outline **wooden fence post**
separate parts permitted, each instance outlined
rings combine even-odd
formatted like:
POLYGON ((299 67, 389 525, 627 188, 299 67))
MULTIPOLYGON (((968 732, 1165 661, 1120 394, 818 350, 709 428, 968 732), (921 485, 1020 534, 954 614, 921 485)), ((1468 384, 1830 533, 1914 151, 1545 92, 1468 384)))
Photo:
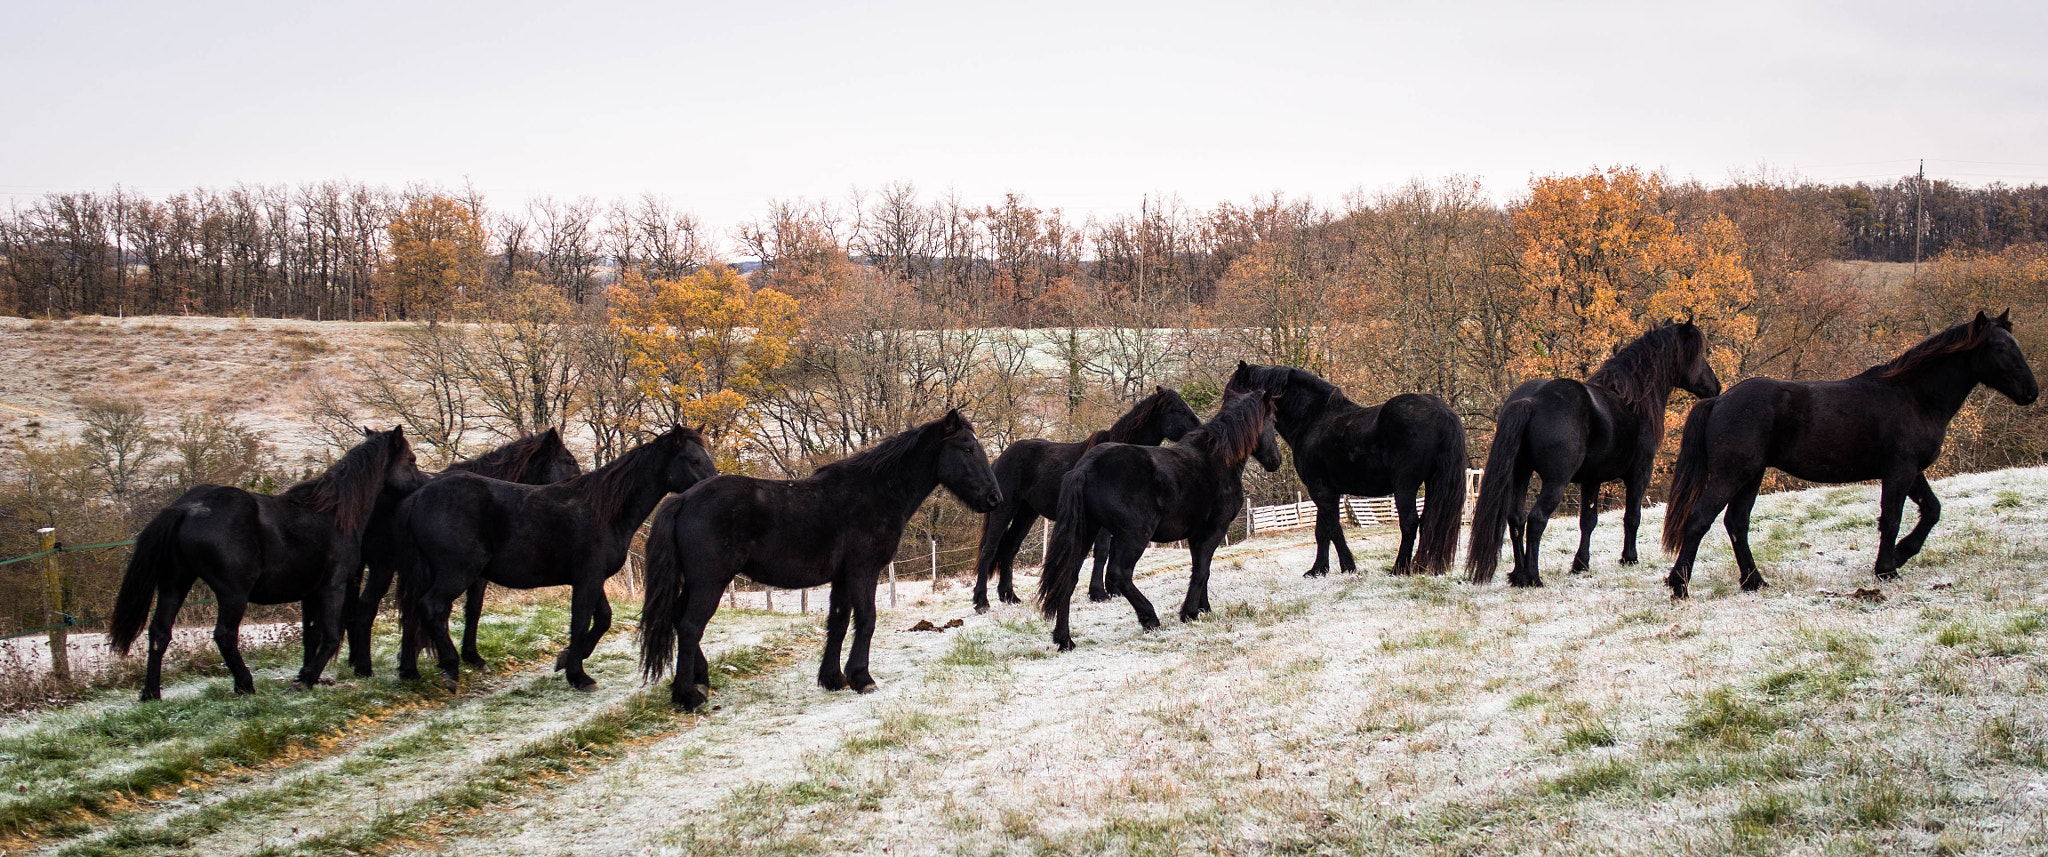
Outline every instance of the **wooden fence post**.
POLYGON ((930 539, 931 583, 931 591, 936 592, 938 589, 938 554, 935 537, 930 539))
POLYGON ((889 565, 889 593, 890 605, 893 610, 897 605, 896 576, 896 562, 892 560, 889 565))
MULTIPOLYGON (((46 601, 49 617, 55 620, 68 620, 64 605, 64 581, 56 550, 58 545, 55 527, 45 527, 38 530, 42 549, 51 552, 44 557, 44 570, 46 601)), ((51 657, 51 675, 60 681, 69 682, 71 678, 68 656, 68 621, 61 621, 51 628, 48 634, 48 644, 51 657)))

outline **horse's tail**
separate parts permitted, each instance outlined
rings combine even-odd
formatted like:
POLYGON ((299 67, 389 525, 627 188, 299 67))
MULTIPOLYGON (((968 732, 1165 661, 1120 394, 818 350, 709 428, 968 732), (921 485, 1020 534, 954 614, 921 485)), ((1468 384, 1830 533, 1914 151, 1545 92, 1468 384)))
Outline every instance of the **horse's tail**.
POLYGON ((1709 398, 1698 401, 1689 412, 1683 430, 1663 527, 1663 548, 1667 553, 1678 552, 1683 547, 1685 523, 1705 487, 1707 472, 1706 425, 1718 398, 1709 398))
POLYGON ((117 653, 125 657, 145 626, 159 582, 170 576, 177 564, 177 535, 186 513, 182 506, 174 506, 159 512, 137 537, 135 548, 119 588, 111 620, 112 643, 117 653))
POLYGON ((1054 524, 1037 595, 1042 614, 1051 619, 1070 603, 1078 581, 1080 566, 1091 549, 1099 528, 1090 515, 1086 498, 1087 468, 1077 466, 1063 477, 1059 499, 1059 516, 1054 524))
POLYGON ((1449 570, 1455 559, 1458 532, 1463 514, 1466 485, 1466 439, 1461 420, 1446 410, 1426 490, 1426 500, 1422 514, 1414 561, 1430 574, 1442 574, 1449 570))
MULTIPOLYGON (((681 511, 683 496, 669 498, 657 511, 645 545, 643 608, 639 623, 640 659, 643 678, 650 682, 659 680, 666 674, 676 650, 679 622, 689 606, 680 556, 674 545, 675 519, 681 511)), ((678 663, 679 674, 688 668, 678 663)))
POLYGON ((1503 405, 1498 414, 1497 425, 1484 468, 1472 526, 1466 564, 1470 582, 1487 583, 1493 579, 1503 540, 1510 508, 1522 499, 1513 495, 1515 472, 1524 442, 1525 431, 1534 414, 1534 404, 1528 400, 1516 400, 1503 405))

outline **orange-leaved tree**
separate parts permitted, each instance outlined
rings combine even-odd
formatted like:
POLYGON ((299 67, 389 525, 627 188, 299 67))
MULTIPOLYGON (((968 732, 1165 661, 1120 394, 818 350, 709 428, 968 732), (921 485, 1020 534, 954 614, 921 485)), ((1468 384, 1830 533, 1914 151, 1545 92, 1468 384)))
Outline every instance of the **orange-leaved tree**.
POLYGON ((437 194, 414 198, 393 217, 387 229, 390 240, 389 257, 378 277, 378 299, 402 318, 423 318, 434 324, 457 302, 474 298, 483 281, 486 257, 484 228, 476 212, 460 201, 437 194))
MULTIPOLYGON (((647 280, 633 273, 611 291, 612 319, 627 346, 658 423, 704 424, 712 440, 728 438, 749 427, 750 407, 771 389, 774 371, 790 359, 791 342, 802 329, 797 300, 771 288, 754 289, 747 280, 724 265, 713 265, 676 280, 647 280)), ((732 461, 721 452, 722 465, 732 461)))
POLYGON ((1715 216, 1685 230, 1662 210, 1662 179, 1628 166, 1575 176, 1551 176, 1533 180, 1530 197, 1514 215, 1525 300, 1521 321, 1524 348, 1515 362, 1518 376, 1585 377, 1621 343, 1663 320, 1693 318, 1702 323, 1721 354, 1727 340, 1754 336, 1754 322, 1742 310, 1751 301, 1751 277, 1742 264, 1737 232, 1727 218, 1715 216))

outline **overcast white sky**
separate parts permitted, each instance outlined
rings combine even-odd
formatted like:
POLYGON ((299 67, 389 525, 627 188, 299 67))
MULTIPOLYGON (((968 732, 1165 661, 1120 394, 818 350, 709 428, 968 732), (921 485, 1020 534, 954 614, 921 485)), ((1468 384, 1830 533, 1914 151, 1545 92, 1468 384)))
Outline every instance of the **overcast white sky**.
POLYGON ((768 199, 829 198, 899 180, 984 203, 1012 191, 1075 216, 1136 210, 1141 195, 1177 194, 1194 207, 1275 191, 1333 202, 1350 189, 1381 190, 1415 177, 1476 176, 1499 198, 1515 197, 1533 176, 1627 163, 1715 183, 1762 166, 1825 181, 1894 179, 1926 157, 1930 175, 1970 183, 2048 183, 2048 3, 1736 2, 1666 4, 1493 2, 1207 3, 728 2, 712 3, 197 3, 0 1, 0 74, 11 96, 0 120, 0 199, 127 185, 155 196, 197 186, 351 179, 381 184, 472 182, 502 208, 535 196, 612 198, 658 192, 719 230, 759 215, 768 199))

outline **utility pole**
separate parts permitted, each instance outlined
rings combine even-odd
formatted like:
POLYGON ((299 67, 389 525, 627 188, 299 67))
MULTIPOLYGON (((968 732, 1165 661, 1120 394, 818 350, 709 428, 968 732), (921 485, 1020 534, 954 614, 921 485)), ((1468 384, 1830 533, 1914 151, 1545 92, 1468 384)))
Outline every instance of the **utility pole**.
POLYGON ((1916 211, 1914 227, 1914 245, 1915 249, 1914 258, 1913 277, 1917 281, 1918 270, 1921 258, 1921 236, 1923 231, 1924 211, 1924 190, 1925 186, 1924 159, 1920 159, 1916 182, 1916 211))
POLYGON ((1148 211, 1149 195, 1141 196, 1141 218, 1139 226, 1138 243, 1138 270, 1137 295, 1142 305, 1145 291, 1145 263, 1147 252, 1147 237, 1149 233, 1149 215, 1148 211))

